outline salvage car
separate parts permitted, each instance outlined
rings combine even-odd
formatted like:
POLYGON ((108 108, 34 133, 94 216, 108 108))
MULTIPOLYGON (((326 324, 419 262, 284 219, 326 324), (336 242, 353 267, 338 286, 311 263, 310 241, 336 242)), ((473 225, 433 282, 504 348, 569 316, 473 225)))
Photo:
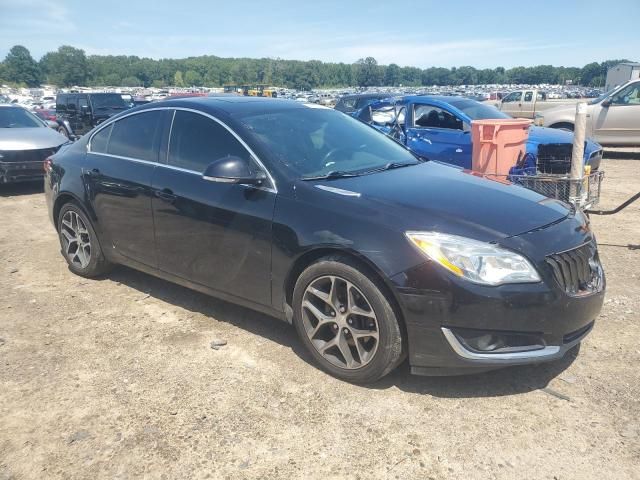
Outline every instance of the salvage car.
POLYGON ((345 95, 339 98, 334 108, 341 112, 353 115, 368 105, 376 101, 390 97, 392 95, 388 93, 367 93, 363 94, 357 94, 345 95))
MULTIPOLYGON (((511 117, 489 105, 463 97, 443 96, 406 96, 378 101, 366 107, 356 114, 357 118, 392 136, 422 157, 432 160, 436 160, 469 169, 472 165, 472 151, 471 122, 475 120, 496 119, 507 119, 511 117)), ((565 174, 570 171, 573 140, 573 133, 560 130, 533 126, 529 130, 525 156, 514 170, 519 173, 530 172, 536 173, 565 174)), ((597 143, 589 139, 585 143, 584 162, 593 172, 599 169, 604 149, 597 143)))
POLYGON ((575 106, 579 97, 558 100, 553 100, 549 99, 546 92, 535 89, 528 89, 524 90, 510 92, 499 101, 495 103, 496 108, 516 118, 527 118, 532 119, 538 114, 548 109, 559 107, 572 106, 575 113, 575 106))
POLYGON ((114 264, 123 264, 191 288, 292 322, 317 365, 339 378, 354 382, 372 382, 389 373, 408 356, 413 374, 469 372, 560 359, 588 335, 604 301, 605 278, 588 218, 579 211, 523 188, 479 178, 461 169, 435 162, 425 162, 404 147, 354 118, 321 106, 267 98, 221 97, 172 100, 138 107, 110 119, 46 162, 45 197, 69 270, 83 277, 103 275, 114 264))
MULTIPOLYGON (((640 145, 640 79, 631 81, 609 92, 590 102, 587 106, 587 135, 591 136, 604 145, 619 146, 629 146, 640 145)), ((538 114, 535 119, 536 125, 543 125, 549 127, 573 131, 574 127, 576 107, 573 105, 554 108, 538 114)))
POLYGON ((42 120, 24 108, 13 104, 0 104, 0 184, 37 180, 42 178, 44 174, 43 166, 45 159, 56 152, 68 139, 49 128, 46 122, 42 120))

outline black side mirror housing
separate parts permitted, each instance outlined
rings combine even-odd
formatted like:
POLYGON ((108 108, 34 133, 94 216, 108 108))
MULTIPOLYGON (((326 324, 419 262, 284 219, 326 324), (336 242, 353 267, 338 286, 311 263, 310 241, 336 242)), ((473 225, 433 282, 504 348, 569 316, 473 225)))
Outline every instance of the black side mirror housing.
POLYGON ((225 156, 211 163, 205 170, 203 174, 203 179, 214 182, 223 183, 245 184, 258 186, 264 183, 266 176, 264 172, 260 170, 256 171, 252 171, 249 165, 249 162, 236 156, 225 156))
POLYGON ((605 108, 608 108, 612 103, 611 99, 609 97, 601 102, 601 106, 605 108))

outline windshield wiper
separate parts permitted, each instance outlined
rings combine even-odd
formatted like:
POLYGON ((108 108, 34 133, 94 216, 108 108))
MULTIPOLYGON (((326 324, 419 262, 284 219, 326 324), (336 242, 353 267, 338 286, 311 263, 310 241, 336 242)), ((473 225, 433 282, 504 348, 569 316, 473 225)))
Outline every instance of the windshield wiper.
POLYGON ((300 179, 304 181, 317 180, 325 180, 341 178, 354 177, 360 175, 356 173, 337 170, 333 170, 324 175, 304 177, 300 179))
POLYGON ((390 170, 409 166, 418 165, 419 163, 394 162, 389 162, 383 166, 363 172, 365 174, 373 173, 390 170))

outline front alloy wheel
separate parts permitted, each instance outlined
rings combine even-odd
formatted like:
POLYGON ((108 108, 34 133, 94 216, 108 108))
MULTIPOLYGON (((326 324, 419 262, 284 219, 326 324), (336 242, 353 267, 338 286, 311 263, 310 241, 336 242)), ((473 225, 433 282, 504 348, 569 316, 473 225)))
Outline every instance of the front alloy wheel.
POLYGON ((394 369, 404 358, 403 343, 399 320, 393 307, 393 299, 381 280, 369 270, 351 257, 335 254, 320 259, 305 269, 297 279, 293 294, 293 321, 301 339, 319 366, 329 373, 344 380, 356 383, 374 382, 394 369))
POLYGON ((357 369, 369 363, 375 355, 379 341, 377 317, 365 295, 349 281, 337 276, 323 276, 313 281, 306 289, 302 304, 302 320, 308 338, 318 353, 335 366, 348 369, 357 369))

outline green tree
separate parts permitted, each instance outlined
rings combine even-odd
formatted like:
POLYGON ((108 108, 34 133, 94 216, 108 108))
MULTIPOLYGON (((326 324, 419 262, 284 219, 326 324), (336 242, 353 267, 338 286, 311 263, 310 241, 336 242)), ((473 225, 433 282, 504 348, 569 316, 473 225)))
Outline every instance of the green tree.
POLYGON ((372 57, 367 57, 364 59, 360 59, 356 62, 357 80, 358 86, 369 86, 380 85, 381 81, 380 72, 376 59, 372 57))
POLYGON ((178 87, 183 87, 184 85, 183 75, 181 71, 179 70, 175 72, 173 80, 174 85, 178 87))
POLYGON ((84 51, 73 47, 64 45, 58 48, 57 52, 50 52, 43 56, 40 62, 41 67, 45 73, 48 82, 61 86, 86 85, 89 75, 87 58, 84 51))
POLYGON ((121 86, 130 87, 140 86, 142 85, 142 81, 138 78, 134 76, 130 76, 123 78, 120 84, 121 86))
POLYGON ((384 80, 384 84, 388 86, 396 86, 400 83, 401 79, 401 71, 400 67, 396 64, 392 63, 386 67, 385 71, 384 80))
POLYGON ((192 70, 187 70, 184 76, 184 84, 188 86, 201 86, 203 83, 202 75, 196 71, 192 70))
POLYGON ((34 87, 39 85, 41 80, 41 72, 37 62, 32 57, 29 51, 25 46, 17 45, 11 48, 4 61, 3 75, 7 81, 19 84, 24 84, 30 87, 34 87))

